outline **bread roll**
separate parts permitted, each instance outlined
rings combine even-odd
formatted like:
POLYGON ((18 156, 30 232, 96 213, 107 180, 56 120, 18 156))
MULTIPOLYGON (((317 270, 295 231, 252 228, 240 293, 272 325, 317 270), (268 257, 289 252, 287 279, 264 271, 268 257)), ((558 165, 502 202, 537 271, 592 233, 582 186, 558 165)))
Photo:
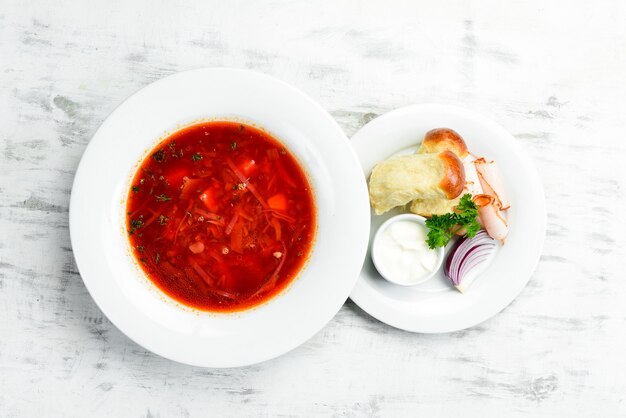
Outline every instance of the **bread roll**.
MULTIPOLYGON (((469 154, 467 147, 463 138, 454 130, 447 128, 437 128, 427 132, 420 147, 417 151, 418 154, 424 154, 435 153, 443 151, 449 151, 453 153, 462 160, 466 158, 469 154)), ((443 197, 438 198, 416 199, 410 205, 409 210, 414 213, 428 217, 453 212, 460 198, 450 199, 443 197)))
POLYGON ((461 159, 464 159, 468 154, 468 150, 464 140, 456 131, 448 128, 437 128, 427 132, 420 147, 416 153, 421 154, 436 153, 447 150, 452 152, 461 159))
POLYGON ((402 206, 415 199, 455 199, 461 192, 465 184, 465 175, 463 165, 459 158, 449 150, 438 153, 405 155, 389 159, 380 163, 374 167, 370 177, 369 190, 371 204, 377 214, 382 214, 395 207, 402 206))
POLYGON ((443 198, 435 199, 416 199, 412 201, 409 207, 410 212, 426 217, 430 217, 434 215, 440 215, 453 212, 460 201, 460 197, 451 200, 443 198))
POLYGON ((453 212, 458 204, 461 196, 467 193, 473 195, 483 194, 483 190, 477 174, 474 157, 469 154, 463 161, 465 176, 465 185, 459 197, 453 200, 443 199, 417 199, 411 202, 409 209, 412 212, 422 216, 428 217, 453 212))

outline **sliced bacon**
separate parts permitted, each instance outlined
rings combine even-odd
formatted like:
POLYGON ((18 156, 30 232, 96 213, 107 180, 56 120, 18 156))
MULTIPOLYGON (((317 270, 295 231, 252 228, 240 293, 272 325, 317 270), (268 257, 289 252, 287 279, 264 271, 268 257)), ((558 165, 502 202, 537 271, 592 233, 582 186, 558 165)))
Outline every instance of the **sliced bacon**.
POLYGON ((480 158, 473 161, 484 193, 489 195, 495 198, 496 204, 500 210, 505 210, 510 207, 510 203, 504 190, 504 186, 498 171, 495 161, 487 162, 484 158, 480 158))
POLYGON ((508 233, 508 226, 506 221, 502 216, 493 196, 486 194, 482 194, 480 195, 474 196, 473 200, 478 208, 478 212, 481 223, 483 225, 490 237, 503 243, 508 233))
POLYGON ((473 196, 479 195, 484 193, 477 171, 475 163, 476 158, 471 153, 462 160, 465 171, 465 176, 466 182, 465 187, 463 193, 469 193, 473 196))

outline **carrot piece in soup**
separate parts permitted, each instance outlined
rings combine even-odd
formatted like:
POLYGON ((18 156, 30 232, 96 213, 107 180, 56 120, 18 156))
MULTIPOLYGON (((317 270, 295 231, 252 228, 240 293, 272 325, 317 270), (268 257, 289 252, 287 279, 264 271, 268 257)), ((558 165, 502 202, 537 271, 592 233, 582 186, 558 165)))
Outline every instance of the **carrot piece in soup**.
POLYGON ((282 193, 278 193, 270 197, 267 201, 268 206, 272 209, 277 210, 283 211, 287 210, 288 206, 288 204, 286 196, 282 193))
POLYGON ((211 187, 204 190, 202 194, 200 195, 200 199, 207 209, 212 212, 218 212, 219 208, 219 201, 216 195, 216 190, 211 187))
POLYGON ((257 167, 257 165, 254 159, 245 159, 239 166, 240 171, 247 177, 249 177, 256 171, 257 167))

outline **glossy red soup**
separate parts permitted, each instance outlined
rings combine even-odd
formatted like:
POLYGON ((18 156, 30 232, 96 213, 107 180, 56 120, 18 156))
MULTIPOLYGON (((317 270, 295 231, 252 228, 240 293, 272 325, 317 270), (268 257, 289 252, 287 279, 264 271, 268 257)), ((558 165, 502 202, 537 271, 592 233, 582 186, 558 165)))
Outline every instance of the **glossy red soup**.
POLYGON ((159 144, 141 164, 133 179, 127 202, 127 228, 133 253, 147 276, 165 293, 182 304, 207 311, 238 311, 257 305, 273 297, 288 285, 302 268, 311 251, 315 233, 315 210, 312 192, 306 176, 297 161, 281 143, 266 133, 251 126, 230 122, 210 122, 191 126, 175 133, 159 144))

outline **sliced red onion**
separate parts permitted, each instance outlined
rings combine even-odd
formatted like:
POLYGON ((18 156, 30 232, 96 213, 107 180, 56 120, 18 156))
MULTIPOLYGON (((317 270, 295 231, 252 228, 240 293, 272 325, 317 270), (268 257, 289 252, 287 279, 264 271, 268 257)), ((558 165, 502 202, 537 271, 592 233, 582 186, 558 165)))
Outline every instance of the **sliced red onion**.
POLYGON ((462 292, 468 288, 471 283, 465 281, 469 274, 481 266, 490 256, 496 248, 497 244, 487 233, 486 231, 481 229, 473 238, 460 238, 451 250, 446 261, 444 272, 454 286, 462 292))

